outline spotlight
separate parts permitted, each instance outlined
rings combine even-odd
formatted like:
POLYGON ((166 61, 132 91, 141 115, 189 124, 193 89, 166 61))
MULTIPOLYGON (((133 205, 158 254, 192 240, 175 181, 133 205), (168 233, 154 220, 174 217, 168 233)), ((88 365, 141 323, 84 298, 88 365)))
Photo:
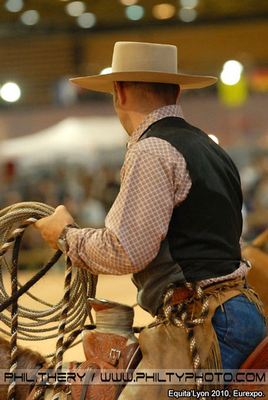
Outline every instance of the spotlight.
POLYGON ((230 60, 224 63, 222 71, 220 75, 220 78, 223 83, 231 86, 237 84, 240 80, 243 69, 243 65, 239 62, 235 60, 230 60))
POLYGON ((77 17, 84 13, 86 9, 86 8, 85 4, 81 1, 74 1, 72 2, 67 4, 65 8, 67 13, 71 16, 76 17, 77 17))
POLYGON ((26 25, 30 25, 28 26, 34 25, 38 22, 40 17, 38 12, 35 10, 28 10, 23 13, 20 18, 22 22, 26 25))
POLYGON ((142 6, 136 5, 132 5, 134 6, 130 6, 126 7, 125 12, 128 19, 136 21, 136 20, 140 20, 144 15, 144 9, 142 6))
POLYGON ((163 19, 168 19, 173 17, 175 13, 175 8, 172 4, 164 3, 160 3, 162 4, 158 4, 153 7, 152 12, 155 18, 165 20, 163 19))
POLYGON ((8 0, 7 2, 6 0, 5 7, 6 9, 11 12, 19 12, 23 8, 23 4, 24 5, 22 0, 8 0))
POLYGON ((197 17, 197 11, 195 9, 191 8, 181 8, 178 15, 179 15, 179 18, 184 22, 188 23, 194 21, 197 17))
POLYGON ((18 101, 21 96, 21 92, 20 88, 16 83, 12 82, 7 82, 1 87, 0 91, 0 95, 4 101, 12 103, 18 101))
POLYGON ((77 24, 81 27, 87 29, 93 27, 96 23, 96 18, 95 14, 91 13, 84 13, 77 17, 77 24))

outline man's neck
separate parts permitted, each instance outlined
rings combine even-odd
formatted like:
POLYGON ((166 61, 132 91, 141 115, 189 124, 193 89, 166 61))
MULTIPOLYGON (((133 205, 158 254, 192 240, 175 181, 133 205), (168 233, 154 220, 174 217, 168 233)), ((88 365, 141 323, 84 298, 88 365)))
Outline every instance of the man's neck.
POLYGON ((160 108, 167 106, 167 104, 164 104, 159 102, 148 108, 141 110, 130 111, 129 114, 129 123, 130 121, 128 133, 130 137, 145 119, 148 115, 160 108))
POLYGON ((128 132, 129 136, 131 136, 135 131, 141 123, 142 123, 149 113, 143 113, 135 112, 131 112, 131 115, 129 115, 129 123, 130 121, 128 132))

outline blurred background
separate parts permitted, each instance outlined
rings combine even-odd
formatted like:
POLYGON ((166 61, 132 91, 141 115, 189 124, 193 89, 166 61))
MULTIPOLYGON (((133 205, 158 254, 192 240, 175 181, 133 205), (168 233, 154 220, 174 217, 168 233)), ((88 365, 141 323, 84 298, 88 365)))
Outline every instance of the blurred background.
MULTIPOLYGON (((268 67, 268 0, 262 0, 63 0, 0 0, 0 172, 1 176, 0 209, 20 201, 39 201, 55 206, 61 203, 65 204, 81 226, 102 227, 106 214, 118 193, 120 168, 123 162, 127 137, 114 114, 111 96, 82 90, 70 85, 67 79, 71 77, 104 72, 110 67, 113 45, 119 40, 158 42, 178 45, 179 72, 214 75, 219 78, 217 85, 205 89, 182 92, 181 103, 184 116, 189 122, 202 128, 224 147, 233 158, 240 171, 244 195, 244 241, 250 241, 268 225, 268 67)), ((31 269, 42 260, 41 241, 35 232, 29 231, 23 245, 20 268, 31 269)))

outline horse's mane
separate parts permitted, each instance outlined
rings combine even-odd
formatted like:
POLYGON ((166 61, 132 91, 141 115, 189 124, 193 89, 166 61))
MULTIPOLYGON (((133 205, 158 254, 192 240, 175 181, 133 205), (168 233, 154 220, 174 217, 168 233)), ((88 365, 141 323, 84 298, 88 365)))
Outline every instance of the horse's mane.
MULTIPOLYGON (((45 358, 39 353, 35 351, 25 348, 19 346, 17 354, 18 354, 17 361, 17 370, 22 370, 26 372, 29 370, 33 370, 46 364, 45 358)), ((4 338, 0 337, 0 361, 1 369, 8 372, 10 367, 10 343, 4 338)), ((16 400, 24 400, 26 399, 30 389, 30 384, 25 384, 23 385, 16 385, 17 388, 16 393, 16 400)), ((0 400, 6 400, 8 391, 8 384, 1 382, 0 385, 0 400)))

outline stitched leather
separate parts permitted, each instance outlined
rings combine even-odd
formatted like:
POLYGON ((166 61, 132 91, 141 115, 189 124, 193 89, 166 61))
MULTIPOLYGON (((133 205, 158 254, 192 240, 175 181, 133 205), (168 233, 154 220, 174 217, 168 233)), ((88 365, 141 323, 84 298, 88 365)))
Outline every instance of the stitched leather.
POLYGON ((114 372, 119 369, 127 371, 136 367, 141 358, 138 342, 132 341, 128 344, 130 338, 123 336, 110 333, 103 333, 96 330, 84 332, 83 338, 86 361, 82 363, 76 371, 81 375, 82 373, 86 373, 85 380, 88 379, 87 386, 77 383, 72 386, 72 400, 116 400, 123 389, 125 385, 105 384, 106 385, 96 384, 90 384, 93 376, 94 376, 94 383, 101 382, 100 373, 105 371, 114 372))

